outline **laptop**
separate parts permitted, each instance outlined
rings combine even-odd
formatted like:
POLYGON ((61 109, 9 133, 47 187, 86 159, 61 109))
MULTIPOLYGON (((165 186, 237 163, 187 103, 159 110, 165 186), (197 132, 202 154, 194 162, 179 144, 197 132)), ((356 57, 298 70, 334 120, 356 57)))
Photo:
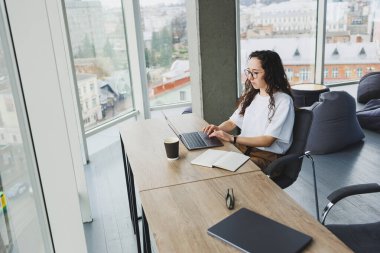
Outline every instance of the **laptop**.
POLYGON ((265 253, 293 253, 300 252, 312 241, 311 237, 298 231, 277 222, 254 212, 245 208, 242 208, 226 218, 208 229, 207 233, 239 249, 244 252, 265 253))
POLYGON ((218 138, 214 137, 211 138, 206 134, 201 131, 184 133, 180 133, 170 121, 167 117, 165 113, 162 112, 169 126, 173 131, 176 135, 182 142, 188 150, 193 150, 207 148, 222 146, 223 146, 223 144, 218 138))

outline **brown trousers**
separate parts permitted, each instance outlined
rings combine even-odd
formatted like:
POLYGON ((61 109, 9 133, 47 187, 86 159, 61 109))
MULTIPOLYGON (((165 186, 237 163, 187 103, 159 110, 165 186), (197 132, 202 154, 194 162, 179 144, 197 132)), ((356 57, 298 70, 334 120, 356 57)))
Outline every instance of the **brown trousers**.
POLYGON ((273 161, 277 159, 283 155, 261 150, 253 147, 247 148, 249 147, 239 144, 235 144, 238 149, 246 155, 250 156, 250 158, 260 169, 264 171, 267 166, 273 161))

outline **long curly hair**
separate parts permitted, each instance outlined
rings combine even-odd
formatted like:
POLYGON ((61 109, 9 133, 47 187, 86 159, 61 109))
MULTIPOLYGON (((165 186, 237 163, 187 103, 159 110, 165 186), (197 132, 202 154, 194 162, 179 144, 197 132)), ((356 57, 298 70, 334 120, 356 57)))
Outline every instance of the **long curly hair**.
MULTIPOLYGON (((264 80, 268 85, 266 91, 270 97, 268 108, 269 108, 268 120, 271 121, 274 114, 275 102, 273 94, 278 91, 283 92, 287 94, 293 98, 293 97, 290 91, 290 85, 287 78, 280 56, 276 52, 269 50, 264 50, 260 51, 254 51, 249 55, 249 59, 256 58, 261 61, 261 65, 265 72, 264 75, 264 80)), ((240 115, 244 115, 246 109, 251 103, 260 90, 258 89, 254 89, 248 77, 245 82, 245 88, 243 93, 238 102, 241 107, 240 115)))

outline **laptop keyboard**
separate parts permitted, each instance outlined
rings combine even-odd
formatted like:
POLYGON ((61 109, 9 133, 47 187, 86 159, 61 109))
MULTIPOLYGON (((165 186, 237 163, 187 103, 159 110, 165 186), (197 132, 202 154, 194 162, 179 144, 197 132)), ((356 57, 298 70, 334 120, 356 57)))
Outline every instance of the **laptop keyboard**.
POLYGON ((182 134, 183 138, 185 139, 189 146, 189 148, 204 147, 208 146, 206 144, 197 132, 192 132, 190 133, 186 133, 182 134))

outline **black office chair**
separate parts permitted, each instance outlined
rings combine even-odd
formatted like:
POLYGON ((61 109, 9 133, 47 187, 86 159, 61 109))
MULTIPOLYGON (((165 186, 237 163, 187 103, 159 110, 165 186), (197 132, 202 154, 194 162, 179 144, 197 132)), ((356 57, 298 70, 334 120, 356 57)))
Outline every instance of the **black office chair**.
POLYGON ((270 176, 273 181, 282 188, 286 188, 295 182, 301 169, 303 158, 305 155, 305 148, 309 134, 309 131, 311 126, 313 115, 311 111, 304 109, 296 109, 295 114, 295 120, 293 130, 293 141, 291 146, 285 155, 274 161, 263 171, 270 176), (281 176, 272 177, 271 175, 276 175, 276 174, 281 176))
POLYGON ((284 156, 281 157, 270 163, 268 167, 264 171, 275 183, 283 189, 293 184, 297 179, 302 166, 303 158, 306 157, 312 162, 315 201, 316 217, 319 222, 319 212, 318 195, 316 177, 314 160, 310 154, 310 152, 305 150, 313 118, 313 114, 311 110, 297 108, 295 112, 295 120, 293 128, 293 141, 291 146, 284 156))
MULTIPOLYGON (((332 225, 326 225, 326 227, 356 253, 380 253, 380 222, 374 222, 376 223, 360 224, 341 225, 336 224, 332 225)), ((363 184, 350 186, 339 189, 330 194, 327 198, 330 202, 325 206, 322 216, 322 224, 324 224, 326 219, 327 215, 331 209, 337 202, 346 197, 359 194, 364 194, 369 193, 380 192, 380 185, 376 183, 370 184, 363 184)))

